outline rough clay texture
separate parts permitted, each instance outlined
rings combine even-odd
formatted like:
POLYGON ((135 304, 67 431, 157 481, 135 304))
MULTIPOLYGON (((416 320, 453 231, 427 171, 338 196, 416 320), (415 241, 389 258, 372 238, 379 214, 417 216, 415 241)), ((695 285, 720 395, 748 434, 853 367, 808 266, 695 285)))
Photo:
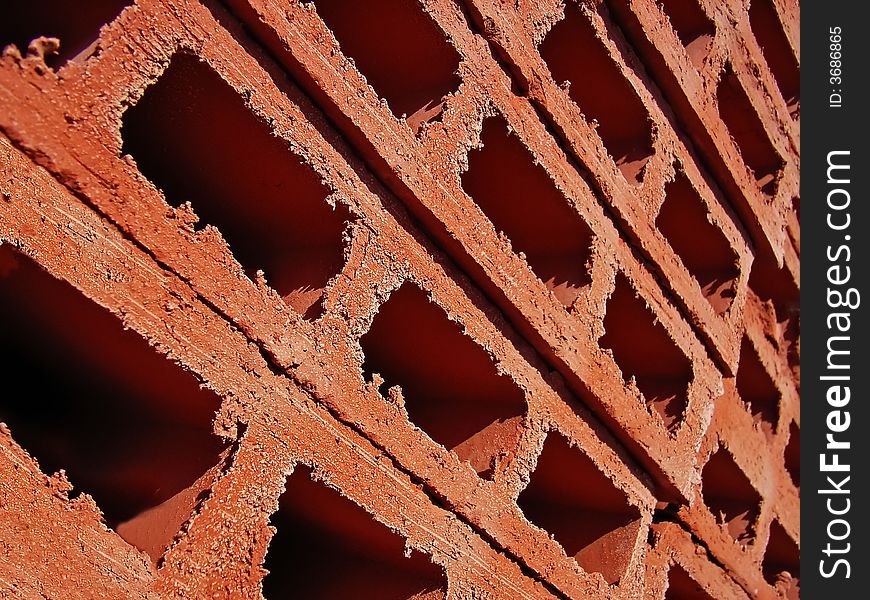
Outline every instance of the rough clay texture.
POLYGON ((799 10, 797 0, 374 0, 363 2, 332 0, 102 0, 15 5, 0 30, 0 328, 4 384, 0 414, 0 596, 14 598, 645 598, 665 599, 797 598, 799 594, 799 10))

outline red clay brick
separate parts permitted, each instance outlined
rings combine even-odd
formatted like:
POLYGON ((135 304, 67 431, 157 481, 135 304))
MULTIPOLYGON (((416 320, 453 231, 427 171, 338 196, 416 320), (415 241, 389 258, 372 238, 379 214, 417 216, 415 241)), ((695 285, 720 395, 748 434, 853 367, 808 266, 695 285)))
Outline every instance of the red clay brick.
POLYGON ((489 0, 378 0, 372 3, 144 0, 100 3, 71 15, 55 2, 40 12, 20 7, 1 28, 0 86, 0 321, 5 336, 22 342, 3 362, 23 387, 39 368, 39 413, 15 399, 0 401, 4 539, 15 539, 0 566, 0 582, 18 596, 108 594, 157 598, 385 595, 398 598, 796 598, 799 545, 799 50, 797 6, 790 0, 744 3, 635 1, 502 3, 489 0))

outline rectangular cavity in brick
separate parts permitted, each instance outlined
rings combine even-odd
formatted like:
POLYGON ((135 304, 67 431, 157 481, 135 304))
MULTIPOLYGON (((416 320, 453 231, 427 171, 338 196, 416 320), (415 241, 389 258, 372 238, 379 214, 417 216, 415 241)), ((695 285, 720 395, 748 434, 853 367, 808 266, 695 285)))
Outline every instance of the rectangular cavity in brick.
POLYGON ((298 465, 287 479, 284 492, 279 501, 279 510, 270 518, 276 532, 270 543, 264 566, 269 571, 263 582, 263 593, 266 598, 380 598, 442 600, 446 598, 447 584, 443 569, 431 562, 428 556, 415 552, 405 555, 405 539, 373 518, 368 512, 324 483, 312 480, 310 468, 298 465))
POLYGON ((123 115, 123 151, 133 156, 141 172, 164 193, 168 202, 176 207, 188 201, 202 222, 217 227, 251 280, 258 269, 264 271, 268 283, 298 312, 311 320, 322 314, 322 299, 327 282, 340 271, 344 263, 342 234, 351 215, 342 205, 332 208, 326 201, 329 191, 315 171, 246 106, 244 100, 210 67, 190 54, 177 54, 157 82, 147 88, 142 98, 123 115))
POLYGON ((650 117, 640 98, 620 71, 614 59, 596 32, 588 16, 573 2, 567 2, 565 10, 565 18, 553 26, 538 48, 555 81, 560 85, 569 84, 568 94, 589 122, 597 121, 597 131, 614 162, 628 180, 642 180, 643 167, 653 154, 650 117))
POLYGON ((717 88, 717 101, 719 113, 730 135, 736 144, 744 161, 751 171, 760 190, 771 198, 775 195, 778 184, 778 179, 785 163, 773 146, 759 117, 737 77, 729 67, 723 73, 717 88))
POLYGON ((656 410, 669 430, 677 429, 682 419, 688 402, 688 388, 693 375, 691 362, 674 342, 643 300, 635 291, 625 276, 619 273, 616 279, 615 288, 607 303, 604 325, 605 333, 599 340, 600 346, 611 351, 626 383, 633 379, 649 406, 656 410))
POLYGON ((52 68, 57 68, 72 60, 85 60, 93 51, 101 27, 115 19, 124 8, 133 4, 133 0, 90 0, 86 2, 71 2, 67 0, 41 0, 37 2, 10 2, 5 4, 0 22, 0 49, 12 43, 24 55, 32 41, 36 41, 34 51, 44 54, 45 63, 52 68), (59 39, 59 47, 56 52, 51 50, 52 44, 36 42, 40 37, 59 39))
POLYGON ((791 116, 795 117, 799 114, 800 104, 800 67, 785 33, 772 0, 752 0, 749 9, 750 25, 754 36, 762 50, 765 60, 774 76, 778 87, 788 107, 791 116))
POLYGON ((593 232, 556 186, 544 168, 535 162, 534 157, 515 134, 511 133, 505 120, 501 116, 488 118, 484 121, 481 136, 482 147, 469 153, 469 168, 461 176, 463 188, 496 227, 508 237, 514 250, 525 254, 526 260, 534 272, 554 294, 563 305, 570 306, 575 300, 583 287, 590 283, 588 264, 591 252, 593 232))
POLYGON ((659 0, 659 4, 667 17, 693 64, 700 69, 709 53, 715 33, 715 25, 696 0, 659 0))
POLYGON ((674 180, 665 187, 665 201, 654 223, 668 241, 687 269, 699 284, 705 297, 719 314, 725 313, 730 306, 736 293, 736 282, 738 275, 738 257, 721 230, 712 223, 707 207, 684 173, 678 171, 674 180))
POLYGON ((777 520, 772 520, 770 528, 770 534, 762 563, 762 571, 766 580, 779 591, 786 600, 797 600, 800 596, 799 580, 800 574, 800 553, 797 545, 781 526, 777 520))
POLYGON ((742 545, 746 545, 755 539, 756 531, 756 522, 759 514, 761 498, 748 479, 725 448, 720 448, 709 459, 702 472, 702 489, 703 501, 718 523, 722 524, 733 539, 742 545))
POLYGON ((759 357, 757 350, 745 335, 742 340, 736 381, 738 393, 746 404, 755 421, 766 435, 771 436, 776 430, 780 412, 780 394, 773 379, 764 367, 759 357))
POLYGON ((9 425, 13 439, 34 457, 47 475, 64 468, 76 492, 90 493, 103 513, 107 524, 133 545, 149 554, 157 562, 212 483, 225 446, 212 430, 212 421, 221 399, 201 387, 194 376, 153 349, 138 334, 124 328, 120 320, 67 283, 54 278, 32 261, 5 245, 0 248, 0 354, 7 391, 0 402, 0 419, 9 425))
POLYGON ((794 485, 800 489, 800 429, 796 422, 791 422, 789 429, 789 440, 784 452, 785 467, 794 485))
POLYGON ((749 286, 761 299, 772 303, 782 339, 776 342, 784 347, 790 364, 795 369, 799 368, 798 344, 800 333, 800 291, 788 268, 777 264, 776 259, 769 250, 763 250, 754 257, 749 279, 749 286))
POLYGON ((437 442, 456 453, 461 460, 468 461, 482 477, 491 478, 500 457, 512 454, 519 437, 526 408, 524 393, 508 376, 499 374, 491 356, 474 341, 415 285, 407 283, 392 294, 376 315, 370 329, 360 340, 364 356, 363 370, 366 380, 384 379, 380 389, 391 401, 403 403, 412 422, 437 442))
POLYGON ((447 40, 445 34, 424 10, 418 0, 368 0, 364 2, 348 2, 344 0, 309 0, 337 40, 344 55, 353 59, 358 69, 378 94, 386 100, 396 118, 406 117, 410 127, 416 131, 426 122, 440 118, 446 97, 457 90, 461 82, 458 72, 460 56, 447 40))
POLYGON ((665 595, 663 600, 715 600, 680 566, 675 564, 668 570, 668 583, 665 595))
POLYGON ((639 510, 628 502, 627 498, 583 451, 573 446, 560 433, 550 432, 547 437, 528 486, 520 494, 516 502, 529 521, 553 535, 569 557, 573 557, 583 570, 590 573, 600 573, 609 584, 618 583, 625 573, 636 546, 642 521, 639 510))

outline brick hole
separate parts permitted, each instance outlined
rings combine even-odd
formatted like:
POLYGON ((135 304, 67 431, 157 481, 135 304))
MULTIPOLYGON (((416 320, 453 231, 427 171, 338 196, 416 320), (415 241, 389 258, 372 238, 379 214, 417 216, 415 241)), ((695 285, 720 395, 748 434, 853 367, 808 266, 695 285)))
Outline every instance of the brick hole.
POLYGON ((769 250, 765 250, 756 255, 750 272, 749 287, 763 300, 773 304, 782 340, 774 340, 774 345, 784 344, 784 351, 791 366, 799 368, 800 308, 800 291, 790 274, 789 270, 784 266, 780 267, 769 250))
POLYGON ((664 600, 714 600, 683 568, 678 565, 672 565, 668 573, 668 584, 664 600))
POLYGON ((565 437, 557 433, 549 433, 528 486, 519 495, 517 504, 529 521, 553 535, 569 557, 573 558, 584 571, 600 573, 609 584, 617 584, 625 573, 633 553, 641 521, 640 511, 628 503, 628 499, 592 461, 584 452, 570 445, 565 437))
POLYGON ((603 43, 597 36, 592 23, 572 1, 566 4, 565 18, 554 26, 538 48, 556 83, 570 82, 569 95, 590 122, 594 120, 598 122, 597 130, 608 152, 626 179, 641 181, 644 166, 653 153, 651 124, 649 114, 635 91, 624 77, 603 43))
POLYGON ((765 60, 773 74, 778 87, 788 107, 790 115, 794 118, 798 116, 800 108, 800 68, 780 21, 775 8, 771 0, 752 0, 749 9, 750 25, 754 36, 762 50, 765 60))
POLYGON ((393 385, 400 385, 410 420, 437 442, 456 453, 461 460, 468 461, 482 477, 491 478, 498 457, 513 450, 518 441, 526 405, 524 393, 509 377, 499 374, 492 359, 484 349, 463 333, 459 325, 454 322, 415 285, 407 283, 393 293, 377 313, 370 329, 360 340, 365 359, 362 366, 366 380, 371 381, 375 372, 386 380, 380 389, 385 396, 393 385))
POLYGON ((742 400, 746 403, 753 418, 760 426, 766 435, 771 436, 776 430, 780 412, 779 405, 781 395, 777 388, 773 379, 764 367, 756 350, 745 335, 742 341, 736 380, 737 390, 742 400))
POLYGON ((193 511, 201 494, 207 493, 225 444, 212 432, 212 420, 221 400, 213 393, 200 387, 193 375, 154 350, 138 334, 123 328, 121 321, 67 283, 54 278, 29 259, 5 246, 0 247, 0 338, 8 342, 0 345, 4 382, 8 390, 0 401, 0 419, 8 424, 15 440, 38 461, 46 475, 65 468, 76 493, 90 493, 102 510, 107 524, 133 545, 149 554, 156 563, 193 511))
POLYGON ((724 524, 728 532, 735 541, 745 546, 754 540, 756 532, 756 522, 759 514, 761 498, 725 448, 721 448, 709 459, 702 472, 702 492, 704 504, 708 507, 718 523, 724 524))
POLYGON ((4 6, 3 17, 0 21, 0 49, 11 43, 17 46, 22 55, 26 54, 30 41, 40 37, 52 37, 60 39, 60 47, 57 53, 45 55, 45 63, 55 70, 71 60, 81 60, 91 55, 101 27, 115 19, 124 8, 133 4, 133 0, 91 0, 87 2, 71 2, 67 0, 43 0, 39 2, 10 2, 4 6))
POLYGON ((446 97, 458 89, 461 82, 458 72, 460 56, 449 43, 444 33, 416 0, 369 0, 365 2, 349 2, 342 0, 309 0, 337 40, 345 56, 353 59, 357 67, 380 96, 386 99, 394 115, 398 118, 406 115, 409 126, 417 132, 424 123, 440 118, 446 97))
POLYGON ((771 143, 758 116, 737 77, 729 68, 723 74, 717 88, 717 98, 719 113, 729 132, 739 149, 743 159, 753 174, 759 189, 769 197, 774 197, 778 184, 778 177, 784 166, 784 162, 771 143))
POLYGON ((657 0, 663 11, 667 16, 674 30, 695 67, 699 69, 703 66, 704 61, 709 54, 715 33, 715 25, 696 0, 657 0))
POLYGON ((800 596, 799 580, 800 576, 800 553, 799 548, 778 522, 773 520, 770 527, 770 535, 762 563, 762 572, 767 582, 783 591, 783 596, 788 600, 798 600, 800 596))
POLYGON ((665 191, 665 201, 661 208, 655 223, 701 288, 704 295, 717 313, 722 314, 728 310, 736 293, 736 281, 739 274, 737 267, 738 257, 721 230, 711 223, 707 207, 684 173, 678 171, 676 179, 667 185, 665 191))
POLYGON ((446 598, 447 582, 442 569, 430 561, 429 557, 416 551, 405 557, 405 539, 377 521, 365 510, 333 489, 311 479, 311 469, 299 465, 287 479, 285 490, 279 501, 279 509, 272 517, 270 523, 277 531, 270 543, 264 566, 269 572, 263 582, 263 593, 266 598, 344 599, 351 598, 362 600, 442 600, 446 598))
POLYGON ((342 206, 334 209, 325 201, 329 192, 315 171, 290 149, 288 142, 272 135, 271 129, 246 107, 242 98, 212 69, 192 55, 178 53, 158 81, 147 88, 141 100, 124 114, 122 130, 123 152, 133 156, 142 173, 163 191, 169 203, 177 207, 188 200, 203 223, 217 227, 250 279, 262 268, 270 285, 284 298, 287 304, 310 320, 322 315, 322 300, 327 283, 344 265, 342 233, 351 214, 342 206))
POLYGON ((691 362, 668 335, 664 327, 634 290, 624 275, 618 274, 615 289, 607 303, 604 325, 605 333, 598 341, 602 348, 610 349, 626 383, 633 377, 647 403, 658 413, 669 431, 677 428, 684 414, 688 401, 688 387, 693 375, 691 362))
POLYGON ((784 455, 785 467, 794 485, 800 489, 800 429, 796 422, 791 422, 789 429, 789 441, 785 449, 784 455))
POLYGON ((481 138, 482 148, 469 152, 469 169, 462 174, 462 187, 496 227, 508 237, 515 251, 524 253, 531 269, 564 306, 571 306, 584 287, 591 283, 588 267, 591 255, 592 231, 556 186, 544 168, 535 162, 534 157, 517 136, 511 133, 505 120, 501 116, 484 120, 481 138))

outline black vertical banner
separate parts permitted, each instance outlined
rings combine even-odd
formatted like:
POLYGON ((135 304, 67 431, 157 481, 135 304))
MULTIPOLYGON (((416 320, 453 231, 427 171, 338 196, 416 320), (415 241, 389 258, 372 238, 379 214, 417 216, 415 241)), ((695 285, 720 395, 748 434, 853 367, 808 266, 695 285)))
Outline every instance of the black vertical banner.
POLYGON ((870 235, 870 213, 867 208, 870 171, 867 148, 867 111, 870 104, 866 85, 870 33, 865 2, 836 1, 803 3, 801 17, 801 264, 801 372, 801 488, 801 592, 803 598, 867 598, 870 583, 867 529, 870 421, 867 407, 870 364, 866 359, 868 340, 867 312, 870 307, 868 239, 870 235))

